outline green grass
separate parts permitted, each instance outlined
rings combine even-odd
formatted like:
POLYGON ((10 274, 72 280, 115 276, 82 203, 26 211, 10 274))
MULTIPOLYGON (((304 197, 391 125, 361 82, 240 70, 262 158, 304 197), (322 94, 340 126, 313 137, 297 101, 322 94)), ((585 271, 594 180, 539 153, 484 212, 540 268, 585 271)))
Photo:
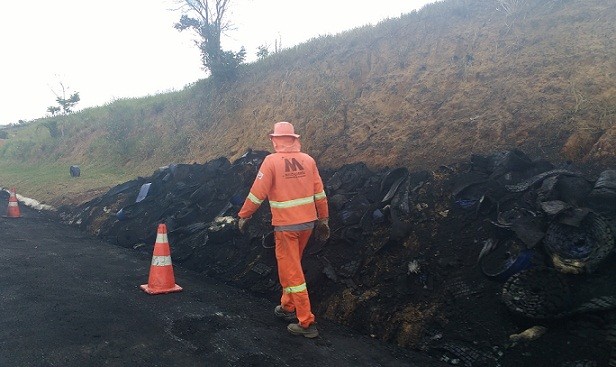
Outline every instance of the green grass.
POLYGON ((17 166, 3 161, 0 165, 0 187, 7 188, 15 188, 18 194, 35 199, 40 202, 56 206, 68 203, 86 201, 105 192, 111 187, 123 182, 136 178, 138 173, 134 171, 119 170, 115 167, 107 166, 80 166, 81 173, 80 177, 71 177, 69 171, 70 166, 57 164, 53 165, 46 164, 38 165, 21 165, 17 166))

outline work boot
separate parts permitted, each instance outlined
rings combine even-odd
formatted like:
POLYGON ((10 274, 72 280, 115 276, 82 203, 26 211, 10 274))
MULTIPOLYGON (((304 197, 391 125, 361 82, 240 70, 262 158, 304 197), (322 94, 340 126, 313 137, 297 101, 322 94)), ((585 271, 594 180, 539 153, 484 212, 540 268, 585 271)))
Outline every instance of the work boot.
POLYGON ((296 312, 294 311, 290 312, 283 309, 281 305, 279 305, 275 307, 274 312, 275 316, 282 319, 286 321, 296 321, 297 319, 296 312))
POLYGON ((319 334, 316 324, 312 323, 309 327, 305 328, 298 324, 293 323, 288 325, 287 329, 291 334, 296 335, 303 336, 307 338, 316 338, 319 334))

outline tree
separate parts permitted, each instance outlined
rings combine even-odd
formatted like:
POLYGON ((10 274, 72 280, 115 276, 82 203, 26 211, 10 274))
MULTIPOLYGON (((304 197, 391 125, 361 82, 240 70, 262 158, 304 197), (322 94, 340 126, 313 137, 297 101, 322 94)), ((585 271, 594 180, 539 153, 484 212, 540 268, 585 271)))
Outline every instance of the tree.
POLYGON ((49 106, 46 111, 52 114, 52 116, 61 111, 64 115, 72 112, 74 107, 80 100, 79 92, 72 93, 67 99, 68 88, 63 84, 65 83, 60 82, 61 93, 56 93, 52 88, 52 91, 56 97, 56 101, 60 107, 56 106, 49 106))
POLYGON ((245 60, 246 52, 243 46, 238 53, 230 51, 223 51, 221 45, 221 35, 230 28, 230 23, 225 19, 225 15, 229 7, 231 0, 181 0, 182 5, 181 8, 184 12, 179 21, 174 27, 179 31, 192 30, 197 34, 200 39, 195 42, 200 49, 202 62, 205 69, 210 71, 212 79, 217 82, 221 82, 233 79, 237 76, 237 71, 241 63, 245 60))
POLYGON ((68 99, 63 97, 57 97, 56 100, 60 105, 62 108, 64 114, 66 114, 72 112, 72 108, 80 101, 80 97, 78 92, 73 93, 68 99))
POLYGON ((61 108, 57 106, 50 106, 47 108, 47 112, 54 116, 59 112, 61 111, 61 108))
POLYGON ((268 46, 264 44, 265 45, 258 46, 256 55, 259 59, 263 59, 269 55, 269 51, 268 46))

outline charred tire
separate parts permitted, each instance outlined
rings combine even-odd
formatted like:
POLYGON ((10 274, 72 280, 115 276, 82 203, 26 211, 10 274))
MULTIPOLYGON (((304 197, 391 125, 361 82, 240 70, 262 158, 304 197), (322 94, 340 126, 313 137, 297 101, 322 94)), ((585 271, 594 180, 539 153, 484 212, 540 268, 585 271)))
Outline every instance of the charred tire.
POLYGON ((572 296, 568 285, 559 273, 551 268, 541 267, 526 270, 514 275, 504 284, 501 299, 512 313, 522 316, 535 319, 547 319, 558 318, 569 314, 572 310, 572 296))

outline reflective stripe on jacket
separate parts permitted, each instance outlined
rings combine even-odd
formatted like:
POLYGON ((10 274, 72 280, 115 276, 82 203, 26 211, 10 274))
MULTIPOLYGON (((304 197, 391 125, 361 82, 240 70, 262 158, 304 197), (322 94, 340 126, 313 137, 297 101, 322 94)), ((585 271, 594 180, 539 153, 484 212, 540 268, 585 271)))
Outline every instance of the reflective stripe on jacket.
POLYGON ((268 199, 272 214, 272 225, 278 226, 298 224, 313 221, 319 218, 327 218, 329 215, 326 196, 324 190, 323 183, 313 158, 307 154, 300 152, 289 152, 285 153, 274 153, 267 156, 263 162, 244 204, 239 213, 239 217, 244 218, 250 217, 257 210, 264 200, 268 199))

